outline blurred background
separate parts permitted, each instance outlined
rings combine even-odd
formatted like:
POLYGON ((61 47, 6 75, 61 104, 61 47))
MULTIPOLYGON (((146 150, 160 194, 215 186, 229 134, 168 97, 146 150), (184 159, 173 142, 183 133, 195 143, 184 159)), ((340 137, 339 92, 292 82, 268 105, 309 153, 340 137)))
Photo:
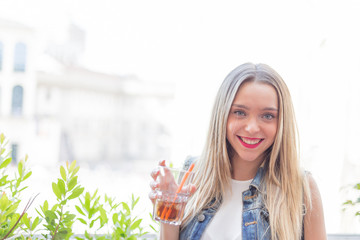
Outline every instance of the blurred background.
POLYGON ((322 195, 327 233, 360 233, 360 219, 355 217, 354 209, 343 211, 342 202, 358 197, 348 186, 360 182, 360 154, 358 150, 360 130, 360 2, 355 0, 256 1, 194 1, 136 0, 130 1, 108 0, 0 0, 0 130, 8 137, 14 163, 28 155, 30 167, 33 172, 25 196, 41 193, 33 206, 38 206, 46 199, 53 199, 51 184, 59 175, 59 166, 75 159, 80 166, 79 179, 87 191, 99 191, 126 201, 133 194, 140 196, 141 210, 146 216, 152 209, 148 199, 150 172, 162 158, 180 167, 187 155, 200 155, 206 136, 210 113, 217 89, 229 71, 245 62, 266 62, 281 74, 291 91, 299 125, 302 166, 313 174, 322 195))

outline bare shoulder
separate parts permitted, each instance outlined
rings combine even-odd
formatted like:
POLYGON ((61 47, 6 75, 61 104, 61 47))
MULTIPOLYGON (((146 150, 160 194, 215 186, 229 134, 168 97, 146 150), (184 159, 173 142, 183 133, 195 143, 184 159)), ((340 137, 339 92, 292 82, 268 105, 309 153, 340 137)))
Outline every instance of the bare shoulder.
POLYGON ((314 239, 318 240, 327 239, 326 234, 324 216, 322 201, 319 189, 317 185, 315 180, 311 174, 306 174, 306 176, 309 186, 311 202, 311 207, 309 204, 307 207, 307 211, 305 216, 304 227, 305 240, 310 240, 314 239))
POLYGON ((312 202, 315 201, 320 201, 321 203, 321 195, 319 189, 315 180, 311 173, 307 173, 306 176, 307 180, 309 185, 311 198, 312 202))

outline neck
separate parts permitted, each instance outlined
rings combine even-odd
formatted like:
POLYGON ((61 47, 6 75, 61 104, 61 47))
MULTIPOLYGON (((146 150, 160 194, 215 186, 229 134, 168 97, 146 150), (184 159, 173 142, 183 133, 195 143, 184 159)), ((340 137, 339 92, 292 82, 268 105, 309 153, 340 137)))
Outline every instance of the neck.
POLYGON ((250 161, 245 161, 241 159, 240 159, 238 155, 237 155, 232 158, 231 157, 232 171, 232 179, 236 180, 243 181, 249 180, 254 178, 256 174, 258 169, 261 165, 264 159, 262 157, 260 160, 250 161))

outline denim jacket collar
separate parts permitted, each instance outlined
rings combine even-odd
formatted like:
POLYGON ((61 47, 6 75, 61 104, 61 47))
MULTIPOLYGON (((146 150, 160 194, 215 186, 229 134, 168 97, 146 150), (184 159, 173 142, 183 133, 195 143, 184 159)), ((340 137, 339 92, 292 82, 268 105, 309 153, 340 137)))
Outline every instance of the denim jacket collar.
MULTIPOLYGON (((250 184, 250 189, 243 193, 243 205, 244 203, 243 219, 244 225, 238 226, 243 228, 243 239, 258 239, 267 240, 271 239, 270 235, 268 219, 268 212, 264 206, 263 199, 264 192, 260 191, 263 187, 261 186, 265 172, 264 168, 260 166, 254 178, 250 184)), ((213 218, 222 202, 221 199, 213 199, 209 205, 210 207, 204 209, 190 221, 188 225, 181 229, 180 234, 180 240, 200 240, 206 228, 213 218)))
POLYGON ((260 186, 262 182, 263 178, 265 174, 265 172, 264 167, 259 167, 259 168, 253 180, 250 184, 250 186, 252 186, 256 188, 256 189, 260 191, 260 186))

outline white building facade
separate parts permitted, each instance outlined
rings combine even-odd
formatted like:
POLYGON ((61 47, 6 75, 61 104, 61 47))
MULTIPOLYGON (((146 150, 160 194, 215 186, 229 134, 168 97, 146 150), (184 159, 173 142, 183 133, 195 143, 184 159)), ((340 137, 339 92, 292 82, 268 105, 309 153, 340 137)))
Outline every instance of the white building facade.
POLYGON ((2 19, 0 22, 0 121, 1 131, 12 136, 10 143, 11 148, 13 152, 13 156, 15 161, 19 160, 17 156, 26 154, 24 150, 30 148, 30 144, 35 137, 33 116, 35 107, 36 75, 33 62, 36 47, 35 42, 35 32, 30 28, 24 25, 2 19))
POLYGON ((0 130, 9 136, 15 162, 28 153, 32 162, 52 166, 59 162, 76 160, 81 164, 88 164, 93 166, 99 163, 106 163, 119 167, 137 160, 154 160, 170 156, 170 150, 171 134, 164 117, 171 108, 174 96, 174 86, 170 84, 151 84, 143 82, 135 76, 120 76, 94 72, 77 65, 77 58, 80 53, 84 37, 81 31, 70 25, 69 42, 60 47, 52 45, 46 50, 47 54, 36 46, 37 36, 35 31, 24 25, 5 20, 0 20, 0 130))

